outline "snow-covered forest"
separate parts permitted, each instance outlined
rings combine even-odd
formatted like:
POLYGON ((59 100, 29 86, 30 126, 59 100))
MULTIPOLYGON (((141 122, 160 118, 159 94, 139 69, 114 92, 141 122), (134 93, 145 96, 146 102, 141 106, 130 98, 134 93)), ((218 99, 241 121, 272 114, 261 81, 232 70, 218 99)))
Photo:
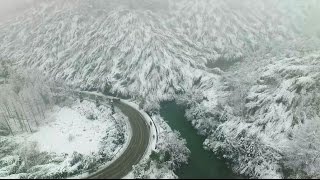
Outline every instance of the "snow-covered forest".
POLYGON ((97 107, 96 103, 83 100, 77 103, 76 99, 63 83, 52 81, 40 72, 33 69, 12 69, 12 64, 8 61, 2 61, 0 68, 1 79, 0 90, 0 177, 11 178, 64 178, 72 176, 82 176, 87 173, 93 172, 115 158, 123 148, 128 141, 129 137, 126 116, 123 115, 119 109, 115 108, 111 105, 104 104, 97 107))
POLYGON ((51 89, 53 87, 58 87, 41 76, 41 73, 28 70, 17 72, 10 69, 10 65, 5 61, 2 61, 2 67, 1 71, 2 77, 2 83, 0 86, 0 107, 1 117, 0 121, 1 125, 2 133, 14 135, 18 133, 25 132, 33 132, 37 130, 42 122, 42 120, 46 119, 46 111, 52 109, 54 105, 59 105, 64 99, 60 99, 68 95, 63 93, 62 91, 60 95, 55 94, 51 89))
POLYGON ((42 83, 41 77, 32 74, 8 76, 9 68, 27 67, 45 74, 54 81, 62 81, 72 88, 83 90, 97 90, 104 93, 112 93, 129 97, 146 111, 152 114, 165 133, 160 135, 159 148, 149 159, 134 167, 135 177, 164 177, 177 178, 173 170, 186 162, 189 152, 183 139, 170 129, 159 115, 160 102, 172 99, 187 107, 185 116, 201 135, 206 137, 204 147, 220 157, 227 159, 235 173, 256 178, 320 178, 319 168, 320 78, 320 30, 319 23, 320 1, 316 0, 301 1, 297 0, 164 0, 75 0, 59 1, 36 1, 35 6, 17 18, 0 25, 0 59, 9 59, 1 64, 0 85, 1 107, 0 112, 1 128, 0 133, 4 135, 35 131, 42 119, 46 119, 46 110, 52 109, 57 102, 50 89, 50 84, 42 83), (178 142, 178 147, 171 146, 178 142), (16 123, 15 128, 9 125, 16 123), (27 103, 35 103, 31 107, 27 103))

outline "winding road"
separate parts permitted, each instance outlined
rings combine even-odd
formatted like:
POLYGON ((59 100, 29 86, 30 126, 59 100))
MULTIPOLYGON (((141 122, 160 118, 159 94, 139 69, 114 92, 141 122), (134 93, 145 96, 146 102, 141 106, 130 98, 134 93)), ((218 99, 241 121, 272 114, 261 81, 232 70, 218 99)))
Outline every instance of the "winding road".
MULTIPOLYGON (((120 109, 124 115, 128 117, 131 126, 132 132, 132 136, 128 146, 127 147, 120 157, 119 157, 108 166, 107 167, 96 172, 85 178, 94 179, 118 179, 122 178, 128 174, 132 170, 132 166, 138 164, 142 158, 147 149, 149 144, 150 132, 150 128, 148 124, 146 119, 144 119, 140 112, 135 109, 127 104, 120 100, 114 100, 114 105, 120 109)), ((109 99, 115 99, 106 96, 100 95, 96 95, 84 92, 79 92, 86 98, 93 99, 98 98, 101 104, 109 99)))

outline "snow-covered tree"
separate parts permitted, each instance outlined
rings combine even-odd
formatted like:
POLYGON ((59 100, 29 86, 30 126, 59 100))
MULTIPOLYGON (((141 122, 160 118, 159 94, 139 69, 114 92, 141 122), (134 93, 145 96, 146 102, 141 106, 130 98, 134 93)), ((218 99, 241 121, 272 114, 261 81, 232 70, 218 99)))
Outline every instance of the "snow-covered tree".
POLYGON ((320 171, 319 173, 320 165, 320 117, 306 122, 300 125, 292 131, 290 137, 290 141, 284 146, 284 150, 283 154, 284 156, 283 161, 283 165, 287 173, 286 175, 290 178, 320 178, 320 171))
POLYGON ((53 89, 58 87, 53 87, 53 84, 44 77, 42 77, 40 72, 37 72, 29 70, 18 72, 12 71, 8 80, 8 83, 0 86, 1 91, 0 92, 0 111, 1 119, 0 119, 3 129, 7 129, 12 134, 23 131, 26 132, 32 132, 36 130, 46 117, 46 111, 52 108, 57 103, 55 94, 53 93, 53 89))

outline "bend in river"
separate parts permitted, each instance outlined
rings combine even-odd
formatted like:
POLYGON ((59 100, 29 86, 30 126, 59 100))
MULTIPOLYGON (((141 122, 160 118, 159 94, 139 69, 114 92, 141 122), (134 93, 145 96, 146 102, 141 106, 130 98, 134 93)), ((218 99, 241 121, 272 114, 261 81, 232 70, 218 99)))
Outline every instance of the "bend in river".
POLYGON ((203 145, 205 138, 197 134, 197 131, 193 127, 190 122, 188 122, 184 115, 186 109, 176 104, 175 101, 169 101, 161 103, 161 107, 160 114, 169 125, 172 129, 180 131, 182 137, 186 139, 187 143, 187 146, 191 152, 188 164, 184 165, 179 169, 176 172, 179 178, 187 179, 194 178, 202 178, 200 179, 209 178, 217 178, 221 179, 232 178, 241 178, 233 173, 231 169, 227 166, 226 161, 222 159, 218 159, 212 152, 204 150, 203 145))

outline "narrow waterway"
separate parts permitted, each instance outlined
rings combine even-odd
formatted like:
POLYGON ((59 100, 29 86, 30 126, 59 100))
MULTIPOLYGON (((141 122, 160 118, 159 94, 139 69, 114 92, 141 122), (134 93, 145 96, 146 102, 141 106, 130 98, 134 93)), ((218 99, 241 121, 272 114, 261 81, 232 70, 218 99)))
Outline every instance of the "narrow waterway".
POLYGON ((205 138, 197 134, 197 132, 192 126, 190 122, 188 122, 184 116, 186 110, 182 107, 177 105, 174 101, 161 103, 161 108, 160 113, 164 120, 169 124, 171 128, 180 132, 182 137, 186 139, 187 143, 187 147, 190 149, 191 153, 188 164, 181 167, 176 173, 180 178, 188 179, 193 178, 199 178, 203 179, 212 178, 226 179, 235 178, 239 179, 240 177, 234 174, 231 169, 227 166, 225 161, 217 158, 213 153, 208 151, 204 150, 202 144, 205 138))

